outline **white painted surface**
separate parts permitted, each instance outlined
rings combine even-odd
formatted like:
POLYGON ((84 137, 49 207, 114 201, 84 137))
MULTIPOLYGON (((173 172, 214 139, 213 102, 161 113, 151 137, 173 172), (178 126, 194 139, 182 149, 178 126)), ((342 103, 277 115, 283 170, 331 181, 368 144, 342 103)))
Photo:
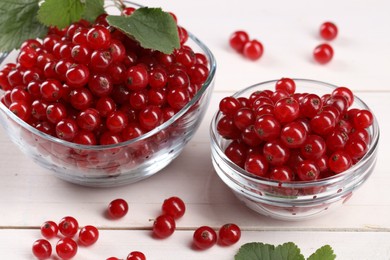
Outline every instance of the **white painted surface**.
POLYGON ((239 6, 221 0, 209 1, 150 1, 141 2, 146 5, 161 6, 166 10, 175 12, 181 23, 206 43, 215 54, 218 64, 216 85, 210 106, 200 128, 179 157, 160 173, 146 180, 128 186, 106 189, 86 188, 61 181, 36 165, 14 146, 0 129, 0 229, 0 255, 2 259, 33 259, 30 246, 39 236, 38 228, 46 219, 57 221, 65 215, 71 215, 77 218, 81 225, 93 224, 102 229, 100 241, 90 249, 82 248, 75 259, 104 259, 110 256, 124 257, 132 250, 143 250, 149 259, 232 259, 241 244, 254 241, 276 244, 292 241, 298 244, 306 257, 322 245, 330 243, 339 259, 390 259, 390 181, 388 157, 390 153, 390 121, 388 116, 390 93, 389 77, 390 61, 390 17, 388 13, 390 6, 388 1, 303 1, 241 1, 239 6), (319 218, 302 222, 282 222, 260 216, 243 206, 217 176, 212 168, 208 136, 210 120, 221 98, 251 84, 284 76, 316 79, 349 87, 371 107, 377 116, 381 127, 380 148, 375 172, 343 207, 319 218), (205 224, 217 228, 227 222, 237 223, 245 231, 239 244, 226 248, 216 246, 204 252, 194 251, 190 246, 193 229, 205 224), (173 195, 179 196, 187 203, 187 214, 177 222, 178 230, 170 239, 156 240, 150 237, 151 220, 159 214, 162 200, 173 195), (334 61, 324 66, 316 64, 311 60, 311 52, 316 45, 322 42, 317 35, 318 26, 325 20, 332 20, 339 26, 340 36, 331 43, 335 50, 334 61), (238 29, 243 29, 264 43, 265 53, 261 60, 254 62, 245 59, 228 47, 229 34, 238 29), (130 203, 129 215, 117 221, 107 220, 103 214, 108 202, 120 196, 130 203))

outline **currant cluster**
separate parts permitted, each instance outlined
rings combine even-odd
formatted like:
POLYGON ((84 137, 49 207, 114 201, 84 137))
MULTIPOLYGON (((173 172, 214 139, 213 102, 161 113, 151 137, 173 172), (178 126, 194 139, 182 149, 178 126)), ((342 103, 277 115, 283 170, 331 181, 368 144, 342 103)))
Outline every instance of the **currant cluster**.
POLYGON ((58 224, 53 221, 47 221, 43 223, 40 229, 41 230, 41 234, 44 238, 36 240, 33 244, 32 251, 35 257, 39 259, 48 259, 52 254, 52 247, 49 241, 51 239, 60 237, 55 246, 57 256, 61 259, 70 259, 74 257, 78 250, 78 244, 86 247, 90 246, 98 240, 99 236, 99 232, 96 227, 89 225, 82 227, 79 231, 79 226, 78 221, 73 217, 67 216, 62 218, 58 224), (78 233, 78 238, 77 243, 74 237, 78 233))
MULTIPOLYGON (((315 48, 313 52, 313 56, 315 60, 316 61, 321 64, 325 64, 329 62, 333 57, 334 53, 333 48, 327 43, 322 43, 315 48)), ((321 24, 319 32, 321 37, 325 40, 330 41, 336 38, 338 31, 337 27, 334 23, 330 22, 323 22, 325 23, 321 24)))
MULTIPOLYGON (((106 20, 106 14, 101 14, 92 25, 84 19, 62 30, 51 28, 46 36, 41 40, 31 39, 24 42, 20 48, 16 63, 7 63, 0 72, 0 86, 5 92, 0 101, 20 118, 40 131, 70 142, 86 145, 105 145, 114 144, 135 138, 155 128, 170 118, 187 104, 200 88, 209 75, 208 61, 205 55, 195 52, 186 43, 188 36, 187 31, 182 26, 177 26, 180 39, 181 47, 170 54, 142 48, 137 42, 128 37, 122 32, 110 26, 106 20)), ((129 15, 135 8, 126 8, 123 15, 129 15)))
POLYGON ((227 223, 220 228, 218 232, 218 237, 216 231, 212 228, 208 226, 202 226, 196 229, 193 235, 193 243, 196 248, 203 250, 210 248, 219 242, 220 246, 229 246, 234 244, 238 242, 241 237, 241 229, 235 224, 231 223, 227 223))
MULTIPOLYGON (((243 54, 243 56, 251 60, 258 60, 263 55, 264 49, 262 43, 257 40, 250 40, 248 33, 244 31, 240 30, 241 31, 236 31, 230 36, 229 43, 231 47, 239 53, 243 54)), ((321 64, 328 63, 333 57, 334 52, 332 47, 328 43, 324 43, 319 45, 314 49, 313 54, 314 60, 321 64)), ((324 39, 328 41, 332 40, 337 37, 338 30, 335 24, 331 22, 324 22, 320 27, 320 36, 324 39)))
POLYGON ((255 39, 250 40, 248 33, 244 31, 235 31, 230 37, 229 42, 230 46, 245 57, 251 60, 258 60, 263 54, 264 50, 263 46, 261 42, 255 39))
POLYGON ((226 156, 237 165, 254 175, 279 181, 311 181, 332 176, 347 170, 364 156, 370 144, 370 136, 367 130, 373 124, 373 115, 369 110, 353 108, 354 96, 351 90, 345 87, 338 87, 330 93, 319 96, 313 93, 296 93, 295 81, 286 77, 276 81, 275 90, 266 90, 253 92, 249 97, 225 97, 220 101, 219 108, 222 115, 217 124, 217 131, 223 138, 231 140, 225 150, 226 156))

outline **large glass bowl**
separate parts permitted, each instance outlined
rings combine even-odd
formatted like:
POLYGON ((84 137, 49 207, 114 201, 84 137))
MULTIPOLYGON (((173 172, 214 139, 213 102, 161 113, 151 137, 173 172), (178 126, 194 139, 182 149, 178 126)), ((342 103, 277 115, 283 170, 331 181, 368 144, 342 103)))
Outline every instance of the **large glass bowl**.
MULTIPOLYGON (((212 119, 210 132, 211 140, 212 162, 217 174, 220 178, 246 206, 263 215, 282 220, 301 220, 313 217, 318 216, 345 203, 351 196, 369 177, 373 173, 377 155, 379 136, 379 128, 377 120, 374 117, 374 122, 369 131, 371 141, 367 152, 361 160, 346 171, 328 178, 312 181, 279 182, 255 176, 249 173, 235 164, 225 155, 224 150, 230 142, 218 134, 216 126, 221 117, 221 113, 217 112, 212 119)), ((299 79, 295 79, 298 93, 315 93, 319 95, 330 93, 336 86, 326 83, 313 80, 299 79)), ((256 90, 274 89, 276 81, 267 81, 246 88, 234 94, 233 97, 247 97, 256 90)), ((355 96, 354 107, 362 109, 370 109, 362 100, 355 96)))
MULTIPOLYGON (((82 185, 104 187, 123 185, 141 180, 155 174, 166 166, 181 153, 184 147, 190 140, 199 126, 207 109, 214 84, 216 68, 216 61, 209 48, 192 34, 188 33, 190 38, 186 43, 196 52, 202 53, 207 57, 209 66, 209 77, 189 103, 166 122, 140 137, 114 145, 94 146, 80 145, 64 141, 41 132, 26 123, 13 114, 4 104, 0 102, 0 123, 9 137, 27 156, 32 158, 35 162, 51 171, 58 177, 70 182, 82 185)), ((15 62, 16 50, 8 55, 3 53, 0 57, 3 65, 9 62, 15 62)))

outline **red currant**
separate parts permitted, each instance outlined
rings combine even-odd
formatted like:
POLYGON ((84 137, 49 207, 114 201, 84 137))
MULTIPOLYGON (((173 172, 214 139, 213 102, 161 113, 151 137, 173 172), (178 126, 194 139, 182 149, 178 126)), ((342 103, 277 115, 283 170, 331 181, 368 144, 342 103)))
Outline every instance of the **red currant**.
POLYGON ((116 219, 124 217, 127 214, 128 210, 128 203, 123 199, 116 199, 112 201, 111 201, 108 206, 107 211, 108 216, 113 219, 116 219))
POLYGON ((35 257, 41 260, 46 259, 50 257, 52 252, 52 247, 49 241, 48 241, 44 239, 39 239, 34 242, 32 247, 32 251, 35 257))
POLYGON ((58 230, 58 226, 55 222, 51 221, 47 221, 43 223, 40 229, 41 229, 41 233, 45 238, 50 239, 56 236, 57 236, 58 230))
POLYGON ((331 40, 335 39, 338 33, 338 31, 337 27, 334 23, 330 22, 324 22, 320 27, 320 35, 323 39, 327 40, 331 40))
POLYGON ((67 216, 63 218, 59 221, 58 228, 61 234, 65 236, 70 238, 74 236, 77 232, 79 227, 78 222, 75 218, 70 216, 67 216))
POLYGON ((211 247, 216 244, 217 240, 217 234, 213 228, 206 226, 202 226, 198 228, 194 231, 193 238, 193 243, 196 248, 203 250, 207 249, 211 247))
POLYGON ((249 40, 249 35, 244 31, 236 31, 230 36, 229 43, 232 48, 241 53, 243 50, 244 46, 249 40))
POLYGON ((93 244, 98 240, 99 236, 99 232, 97 228, 93 226, 89 225, 80 229, 79 234, 79 241, 82 245, 87 246, 89 246, 93 244))
POLYGON ((170 236, 174 233, 176 226, 176 225, 175 221, 173 217, 169 215, 159 215, 155 220, 153 224, 153 234, 158 238, 166 238, 170 236))
POLYGON ((333 58, 334 52, 332 47, 328 44, 324 43, 317 46, 314 50, 313 54, 315 61, 316 61, 321 64, 325 64, 329 62, 333 58))
POLYGON ((185 212, 186 209, 185 204, 179 197, 171 197, 165 200, 164 201, 162 207, 162 213, 168 215, 172 216, 175 219, 177 219, 183 216, 185 212))
POLYGON ((241 231, 239 227, 235 224, 231 223, 229 223, 222 226, 219 231, 219 242, 223 245, 229 246, 234 244, 238 242, 241 236, 241 231))
POLYGON ((146 256, 141 252, 139 251, 132 251, 134 252, 130 252, 126 259, 127 260, 146 260, 146 256))
POLYGON ((255 40, 251 40, 247 42, 246 42, 243 48, 243 55, 247 58, 251 60, 256 60, 260 58, 263 54, 264 48, 263 50, 263 46, 260 41, 255 40))
POLYGON ((76 254, 78 250, 78 248, 77 244, 72 238, 66 237, 59 240, 56 245, 56 251, 58 256, 62 259, 69 259, 73 258, 76 254))

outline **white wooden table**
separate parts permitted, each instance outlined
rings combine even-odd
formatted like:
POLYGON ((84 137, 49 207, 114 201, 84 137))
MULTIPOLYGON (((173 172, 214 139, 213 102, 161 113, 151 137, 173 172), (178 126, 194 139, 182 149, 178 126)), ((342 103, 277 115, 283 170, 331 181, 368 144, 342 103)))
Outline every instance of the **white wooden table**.
POLYGON ((105 189, 96 189, 77 186, 58 179, 47 170, 40 168, 18 150, 0 129, 0 259, 34 259, 31 252, 31 244, 40 237, 39 226, 46 220, 57 221, 67 214, 76 217, 82 226, 89 224, 97 226, 101 232, 99 241, 91 248, 80 248, 75 259, 105 259, 111 256, 125 258, 130 251, 138 250, 144 252, 149 260, 166 259, 233 259, 239 247, 246 242, 256 241, 275 245, 290 241, 294 242, 301 248, 304 255, 308 256, 323 244, 330 244, 340 260, 390 259, 390 150, 390 122, 388 113, 390 96, 390 2, 385 0, 361 1, 303 1, 267 1, 243 0, 238 3, 219 0, 177 1, 144 0, 141 4, 161 7, 176 14, 180 23, 204 41, 214 53, 218 62, 216 85, 208 112, 199 130, 178 158, 162 171, 150 178, 128 186, 105 189), (251 84, 281 77, 311 78, 349 87, 371 107, 377 116, 381 127, 380 147, 376 169, 373 175, 342 208, 316 219, 299 222, 284 222, 262 217, 242 205, 216 175, 211 164, 208 134, 211 117, 216 110, 221 98, 251 84), (202 225, 208 225, 217 228, 229 221, 239 225, 243 231, 241 240, 236 245, 229 247, 215 246, 207 251, 196 251, 191 248, 193 230, 202 225), (159 214, 162 200, 174 195, 179 196, 186 202, 187 211, 184 217, 177 222, 177 230, 169 239, 160 240, 151 238, 151 220, 159 214), (321 42, 317 32, 320 24, 327 20, 335 21, 339 28, 339 36, 331 43, 335 51, 335 58, 325 66, 314 63, 311 57, 312 49, 321 42), (241 28, 264 44, 265 52, 261 60, 254 62, 246 60, 228 47, 228 39, 231 33, 241 28), (107 220, 103 214, 109 201, 119 197, 129 201, 130 209, 126 217, 117 221, 107 220))

